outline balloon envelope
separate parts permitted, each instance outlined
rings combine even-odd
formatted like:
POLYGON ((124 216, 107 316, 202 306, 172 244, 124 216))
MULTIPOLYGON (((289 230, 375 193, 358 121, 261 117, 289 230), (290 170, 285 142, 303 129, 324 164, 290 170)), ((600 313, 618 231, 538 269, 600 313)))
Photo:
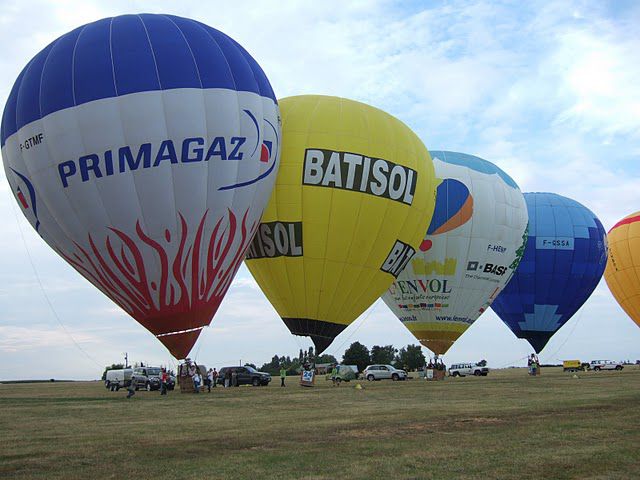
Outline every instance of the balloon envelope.
POLYGON ((240 45, 219 31, 195 21, 174 16, 142 14, 103 19, 77 28, 53 42, 31 60, 16 80, 4 110, 1 135, 3 161, 9 184, 25 216, 45 241, 87 279, 155 335, 178 358, 186 357, 203 327, 209 324, 242 260, 270 194, 277 170, 279 151, 278 106, 270 84, 258 64, 240 45))
POLYGON ((417 249, 433 212, 436 185, 432 161, 425 146, 407 126, 387 113, 359 102, 333 97, 307 95, 287 98, 280 101, 283 125, 282 163, 271 199, 247 256, 246 264, 261 288, 292 333, 311 337, 318 353, 322 351, 384 291, 417 249))
POLYGON ((492 163, 477 157, 455 152, 431 151, 437 176, 444 181, 438 186, 434 216, 417 253, 381 298, 422 344, 437 354, 444 354, 452 345, 485 310, 507 282, 518 263, 523 251, 528 217, 524 198, 517 185, 506 173, 492 163))
POLYGON ((606 235, 601 222, 590 210, 574 200, 552 193, 524 193, 529 215, 529 235, 523 257, 511 280, 491 306, 495 312, 519 338, 525 338, 539 354, 554 333, 571 318, 589 297, 601 278, 605 267, 607 255, 606 235))
POLYGON ((604 276, 611 292, 621 306, 634 322, 640 326, 640 211, 629 215, 614 225, 608 234, 608 260, 604 276))

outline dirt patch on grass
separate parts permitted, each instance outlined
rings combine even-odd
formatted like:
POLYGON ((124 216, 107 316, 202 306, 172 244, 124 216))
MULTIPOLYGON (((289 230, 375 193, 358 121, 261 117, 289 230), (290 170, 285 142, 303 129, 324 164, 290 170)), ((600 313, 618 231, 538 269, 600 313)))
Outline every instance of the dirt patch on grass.
POLYGON ((341 438, 356 438, 361 439, 378 438, 403 437, 406 435, 414 435, 441 433, 445 433, 454 431, 458 432, 466 427, 489 426, 494 426, 508 423, 509 419, 494 417, 477 417, 457 418, 445 417, 439 420, 424 422, 421 421, 394 425, 358 427, 345 429, 336 432, 335 436, 341 438))
POLYGON ((469 418, 464 418, 455 420, 454 423, 459 424, 471 423, 480 424, 494 424, 505 423, 506 421, 505 419, 501 419, 496 417, 471 417, 469 418))

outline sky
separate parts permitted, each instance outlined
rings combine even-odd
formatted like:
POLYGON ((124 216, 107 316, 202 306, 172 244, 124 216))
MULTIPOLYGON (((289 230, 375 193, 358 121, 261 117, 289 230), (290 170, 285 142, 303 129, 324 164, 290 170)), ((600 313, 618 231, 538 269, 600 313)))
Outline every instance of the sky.
MULTIPOLYGON (((34 55, 56 38, 82 24, 124 13, 167 13, 193 18, 222 31, 243 45, 264 69, 278 98, 301 94, 335 95, 365 102, 393 114, 413 129, 429 149, 471 153, 495 163, 513 177, 523 192, 549 191, 576 199, 596 213, 607 230, 623 217, 640 209, 640 28, 640 3, 629 1, 434 2, 358 1, 262 1, 100 2, 0 0, 0 102, 3 106, 17 75, 34 55)), ((35 378, 99 379, 105 365, 121 361, 126 351, 131 361, 174 366, 167 350, 149 333, 82 277, 44 243, 18 210, 2 171, 0 185, 0 380, 35 378)), ((312 345, 308 339, 290 334, 243 264, 210 327, 204 330, 191 355, 201 364, 220 367, 240 361, 260 365, 276 354, 294 355, 312 345)), ((640 330, 622 311, 602 280, 588 301, 554 337, 540 355, 541 362, 557 363, 565 359, 640 359, 640 330)), ((444 358, 447 363, 485 359, 495 368, 525 364, 524 357, 532 351, 525 341, 517 339, 492 311, 487 312, 457 341, 444 358)), ((359 341, 367 346, 393 344, 398 347, 417 342, 380 299, 336 339, 326 352, 340 357, 351 342, 359 341)))

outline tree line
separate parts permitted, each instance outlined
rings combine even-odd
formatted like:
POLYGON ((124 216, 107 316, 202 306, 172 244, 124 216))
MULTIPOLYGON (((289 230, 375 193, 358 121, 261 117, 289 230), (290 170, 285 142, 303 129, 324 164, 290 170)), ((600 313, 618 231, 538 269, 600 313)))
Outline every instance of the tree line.
POLYGON ((314 354, 314 348, 310 346, 308 350, 300 349, 299 353, 297 357, 293 357, 286 355, 274 355, 271 360, 271 361, 262 365, 259 370, 274 375, 279 375, 280 369, 285 368, 287 372, 287 375, 295 375, 299 374, 302 368, 305 363, 314 363, 318 364, 327 363, 338 363, 336 358, 332 355, 324 354, 316 357, 314 354))
MULTIPOLYGON (((391 345, 380 346, 375 344, 371 349, 359 342, 354 342, 345 351, 342 357, 342 364, 357 365, 359 371, 363 370, 370 364, 390 364, 409 371, 424 367, 426 360, 420 345, 408 345, 399 349, 391 345)), ((287 375, 297 375, 305 363, 326 364, 340 363, 333 355, 324 354, 314 358, 314 350, 312 346, 307 351, 300 349, 298 357, 293 357, 282 355, 274 355, 270 362, 264 364, 258 369, 277 376, 283 366, 287 371, 287 375)))
POLYGON ((353 342, 344 354, 342 364, 357 365, 360 372, 368 365, 373 364, 389 364, 401 369, 409 371, 414 371, 425 366, 426 359, 419 344, 411 345, 397 349, 392 345, 380 346, 375 344, 370 350, 364 345, 358 342, 353 342))

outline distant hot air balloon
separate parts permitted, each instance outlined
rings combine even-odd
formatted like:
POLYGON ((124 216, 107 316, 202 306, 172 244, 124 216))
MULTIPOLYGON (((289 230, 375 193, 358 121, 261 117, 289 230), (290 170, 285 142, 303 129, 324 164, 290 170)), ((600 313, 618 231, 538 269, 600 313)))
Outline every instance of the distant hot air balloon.
POLYGON ((522 254, 528 218, 524 198, 517 185, 506 173, 492 163, 474 156, 446 151, 431 151, 437 177, 444 179, 437 189, 436 206, 433 218, 418 252, 382 297, 386 304, 423 345, 439 355, 445 353, 452 345, 486 309, 510 278, 522 254))
POLYGON ((44 240, 81 274, 160 339, 176 358, 184 358, 217 310, 243 258, 273 188, 280 150, 277 102, 267 78, 255 60, 233 39, 199 22, 177 16, 141 14, 107 18, 79 27, 54 41, 31 60, 16 80, 4 110, 1 132, 2 155, 9 184, 26 217, 44 240))
POLYGON ((526 339, 539 354, 554 333, 567 322, 589 297, 601 278, 606 265, 607 247, 605 231, 600 221, 590 210, 574 200, 552 193, 524 193, 529 215, 529 235, 523 258, 510 281, 491 306, 494 311, 518 337, 526 339))
POLYGON ((640 211, 627 216, 614 225, 608 234, 608 260, 604 276, 611 292, 621 306, 634 322, 640 326, 640 211))
POLYGON ((432 162, 426 147, 407 126, 389 114, 362 103, 335 97, 304 95, 280 100, 283 126, 282 163, 271 199, 247 256, 246 264, 259 285, 293 334, 311 337, 318 353, 324 351, 335 337, 379 297, 414 254, 430 221, 434 206, 436 182, 432 162))

